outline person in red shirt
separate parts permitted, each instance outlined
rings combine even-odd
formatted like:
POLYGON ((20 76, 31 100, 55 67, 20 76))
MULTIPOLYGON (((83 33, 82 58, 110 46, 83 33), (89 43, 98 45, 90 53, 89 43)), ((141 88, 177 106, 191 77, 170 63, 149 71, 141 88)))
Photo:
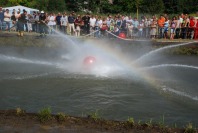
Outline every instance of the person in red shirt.
POLYGON ((189 35, 188 35, 190 39, 193 39, 194 37, 194 32, 195 28, 196 24, 195 26, 195 21, 194 17, 191 16, 190 18, 189 29, 189 33, 188 31, 189 35))

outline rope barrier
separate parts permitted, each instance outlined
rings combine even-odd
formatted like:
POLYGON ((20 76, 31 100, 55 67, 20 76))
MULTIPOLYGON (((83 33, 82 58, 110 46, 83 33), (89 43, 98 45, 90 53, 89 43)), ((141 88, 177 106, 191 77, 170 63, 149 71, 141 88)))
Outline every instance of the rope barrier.
POLYGON ((120 37, 106 30, 106 32, 112 35, 117 38, 122 39, 120 40, 131 41, 149 41, 147 40, 142 40, 132 39, 128 39, 120 37))
POLYGON ((100 30, 95 30, 97 31, 91 32, 91 33, 84 36, 81 37, 86 37, 91 35, 99 31, 100 30))

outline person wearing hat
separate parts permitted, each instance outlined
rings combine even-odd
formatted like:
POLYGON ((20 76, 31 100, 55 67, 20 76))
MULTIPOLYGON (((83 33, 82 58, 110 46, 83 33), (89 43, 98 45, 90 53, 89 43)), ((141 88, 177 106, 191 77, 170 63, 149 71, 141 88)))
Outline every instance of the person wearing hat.
POLYGON ((3 23, 4 19, 4 13, 1 6, 0 8, 0 30, 2 30, 3 23))
POLYGON ((24 26, 27 21, 26 20, 27 11, 24 10, 22 14, 19 15, 17 24, 18 36, 19 36, 23 37, 24 35, 23 31, 24 33, 24 26))
POLYGON ((39 17, 39 22, 40 36, 42 37, 46 36, 47 32, 47 27, 46 20, 47 18, 44 12, 45 11, 41 11, 41 13, 39 17))

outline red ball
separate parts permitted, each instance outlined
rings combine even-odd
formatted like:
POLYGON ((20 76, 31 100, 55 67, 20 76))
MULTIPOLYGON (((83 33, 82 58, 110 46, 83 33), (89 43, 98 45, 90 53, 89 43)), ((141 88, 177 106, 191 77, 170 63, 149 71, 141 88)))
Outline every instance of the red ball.
POLYGON ((95 57, 91 56, 86 57, 83 61, 84 65, 93 65, 96 61, 95 57))
POLYGON ((122 38, 126 38, 126 37, 125 33, 121 33, 123 32, 119 33, 119 37, 122 38))

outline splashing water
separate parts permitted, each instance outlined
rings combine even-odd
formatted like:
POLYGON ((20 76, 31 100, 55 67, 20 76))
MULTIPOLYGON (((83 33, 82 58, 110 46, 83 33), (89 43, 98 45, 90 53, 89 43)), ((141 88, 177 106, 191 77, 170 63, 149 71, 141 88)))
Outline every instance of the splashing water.
POLYGON ((180 96, 188 98, 195 101, 198 101, 198 96, 192 96, 188 94, 185 92, 179 91, 172 88, 166 86, 162 86, 162 90, 165 92, 170 92, 180 96))
POLYGON ((185 68, 198 69, 198 66, 185 65, 179 64, 162 64, 158 65, 146 67, 143 67, 139 69, 145 70, 158 68, 167 67, 178 67, 185 68))
POLYGON ((133 64, 137 63, 143 60, 153 54, 161 51, 167 49, 177 47, 186 45, 191 44, 196 42, 198 41, 191 41, 193 42, 189 42, 175 45, 167 46, 160 48, 157 49, 149 52, 143 55, 137 59, 131 64, 133 64))

